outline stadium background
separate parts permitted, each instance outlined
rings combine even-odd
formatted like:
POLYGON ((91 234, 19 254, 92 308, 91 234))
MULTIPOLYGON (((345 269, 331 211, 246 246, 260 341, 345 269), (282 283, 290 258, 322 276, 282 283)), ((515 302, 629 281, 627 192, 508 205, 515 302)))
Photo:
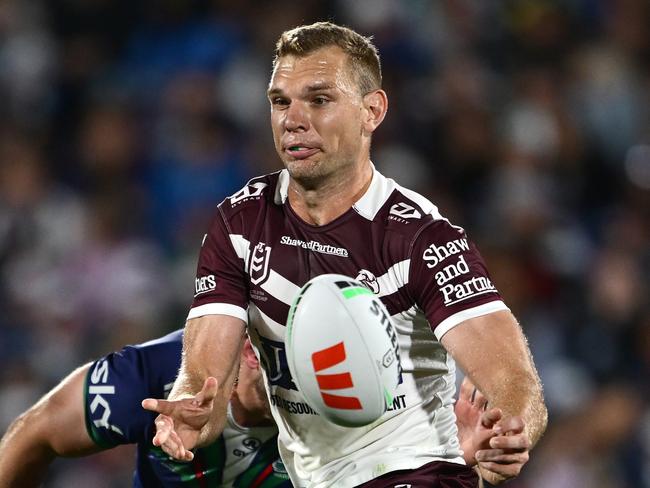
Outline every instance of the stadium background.
MULTIPOLYGON (((373 35, 381 53, 391 110, 374 139, 373 160, 382 171, 430 198, 479 243, 495 281, 527 333, 545 385, 551 425, 522 476, 511 488, 650 488, 650 309, 648 278, 650 264, 650 3, 644 0, 394 1, 349 1, 5 0, 0 5, 0 430, 76 365, 127 343, 144 340, 181 326, 193 292, 193 273, 201 238, 215 204, 241 186, 248 176, 277 169, 280 163, 273 152, 265 92, 275 38, 283 29, 309 21, 331 19, 373 35)), ((128 448, 80 461, 56 462, 47 487, 127 487, 133 452, 128 448)))

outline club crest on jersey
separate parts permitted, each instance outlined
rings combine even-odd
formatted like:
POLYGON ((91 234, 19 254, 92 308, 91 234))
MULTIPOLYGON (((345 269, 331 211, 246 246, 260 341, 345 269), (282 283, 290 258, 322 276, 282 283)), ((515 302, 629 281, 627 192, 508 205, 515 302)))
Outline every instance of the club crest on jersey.
POLYGON ((250 272, 251 284, 258 285, 266 280, 269 274, 269 264, 271 251, 271 247, 260 241, 255 247, 251 255, 249 270, 250 272))
POLYGON ((411 206, 402 202, 398 202, 391 207, 389 213, 389 218, 396 220, 405 220, 417 218, 421 218, 421 214, 418 210, 411 206))
POLYGON ((376 277, 373 273, 365 269, 361 269, 355 279, 359 281, 366 287, 371 290, 374 294, 378 294, 380 290, 380 287, 376 277))
POLYGON ((257 182, 250 185, 245 186, 239 191, 230 197, 230 202, 233 207, 242 202, 247 200, 251 198, 259 197, 265 188, 269 184, 262 182, 257 182))

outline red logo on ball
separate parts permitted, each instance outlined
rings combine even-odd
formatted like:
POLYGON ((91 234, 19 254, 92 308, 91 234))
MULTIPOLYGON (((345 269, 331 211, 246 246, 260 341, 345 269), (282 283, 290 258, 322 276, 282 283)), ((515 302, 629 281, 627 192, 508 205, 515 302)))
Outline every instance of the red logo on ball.
MULTIPOLYGON (((360 400, 356 397, 337 395, 326 393, 322 390, 336 390, 354 387, 351 374, 348 372, 345 373, 327 374, 315 374, 325 405, 333 408, 349 410, 361 410, 362 406, 360 400)), ((332 367, 345 361, 346 357, 345 344, 341 342, 337 344, 312 354, 312 364, 316 373, 332 367)))

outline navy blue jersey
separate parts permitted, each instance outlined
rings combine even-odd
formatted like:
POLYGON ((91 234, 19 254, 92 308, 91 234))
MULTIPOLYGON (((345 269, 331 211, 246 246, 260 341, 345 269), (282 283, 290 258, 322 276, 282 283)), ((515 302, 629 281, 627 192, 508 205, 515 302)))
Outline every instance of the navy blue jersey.
POLYGON ((137 466, 134 475, 134 487, 218 487, 257 488, 291 487, 278 453, 277 442, 277 429, 273 427, 243 428, 236 423, 229 411, 223 434, 214 444, 196 451, 194 460, 190 463, 177 462, 151 443, 155 432, 154 420, 157 414, 142 409, 141 402, 144 398, 163 398, 168 395, 180 365, 183 332, 179 330, 161 338, 135 346, 127 346, 92 363, 86 376, 85 389, 85 416, 88 433, 96 444, 104 448, 133 443, 137 443, 137 466))

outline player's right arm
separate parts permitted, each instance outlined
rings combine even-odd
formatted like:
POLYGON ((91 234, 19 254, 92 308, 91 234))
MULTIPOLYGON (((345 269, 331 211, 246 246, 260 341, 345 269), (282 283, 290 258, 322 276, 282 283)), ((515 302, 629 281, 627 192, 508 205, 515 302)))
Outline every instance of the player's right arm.
POLYGON ((41 484, 50 463, 58 456, 79 456, 93 453, 102 450, 89 436, 85 426, 84 399, 84 382, 90 363, 76 369, 35 404, 13 421, 0 442, 0 488, 35 487, 41 484))
POLYGON ((222 431, 226 420, 226 408, 239 365, 239 357, 243 344, 247 319, 248 293, 245 263, 249 250, 249 243, 243 236, 243 217, 239 213, 232 219, 232 202, 227 198, 218 208, 209 231, 203 239, 197 267, 194 299, 185 326, 181 367, 168 400, 147 399, 141 404, 145 409, 160 413, 155 422, 156 432, 153 443, 169 455, 181 461, 193 460, 192 448, 205 446, 216 440, 222 431))
POLYGON ((159 446, 170 456, 183 461, 191 461, 193 457, 192 449, 210 444, 216 440, 223 430, 226 419, 226 410, 238 369, 240 352, 243 346, 245 325, 243 320, 227 315, 205 315, 188 321, 185 326, 182 361, 178 376, 173 387, 168 400, 146 399, 142 404, 145 409, 154 411, 160 414, 156 419, 156 434, 153 440, 154 445, 159 446))

